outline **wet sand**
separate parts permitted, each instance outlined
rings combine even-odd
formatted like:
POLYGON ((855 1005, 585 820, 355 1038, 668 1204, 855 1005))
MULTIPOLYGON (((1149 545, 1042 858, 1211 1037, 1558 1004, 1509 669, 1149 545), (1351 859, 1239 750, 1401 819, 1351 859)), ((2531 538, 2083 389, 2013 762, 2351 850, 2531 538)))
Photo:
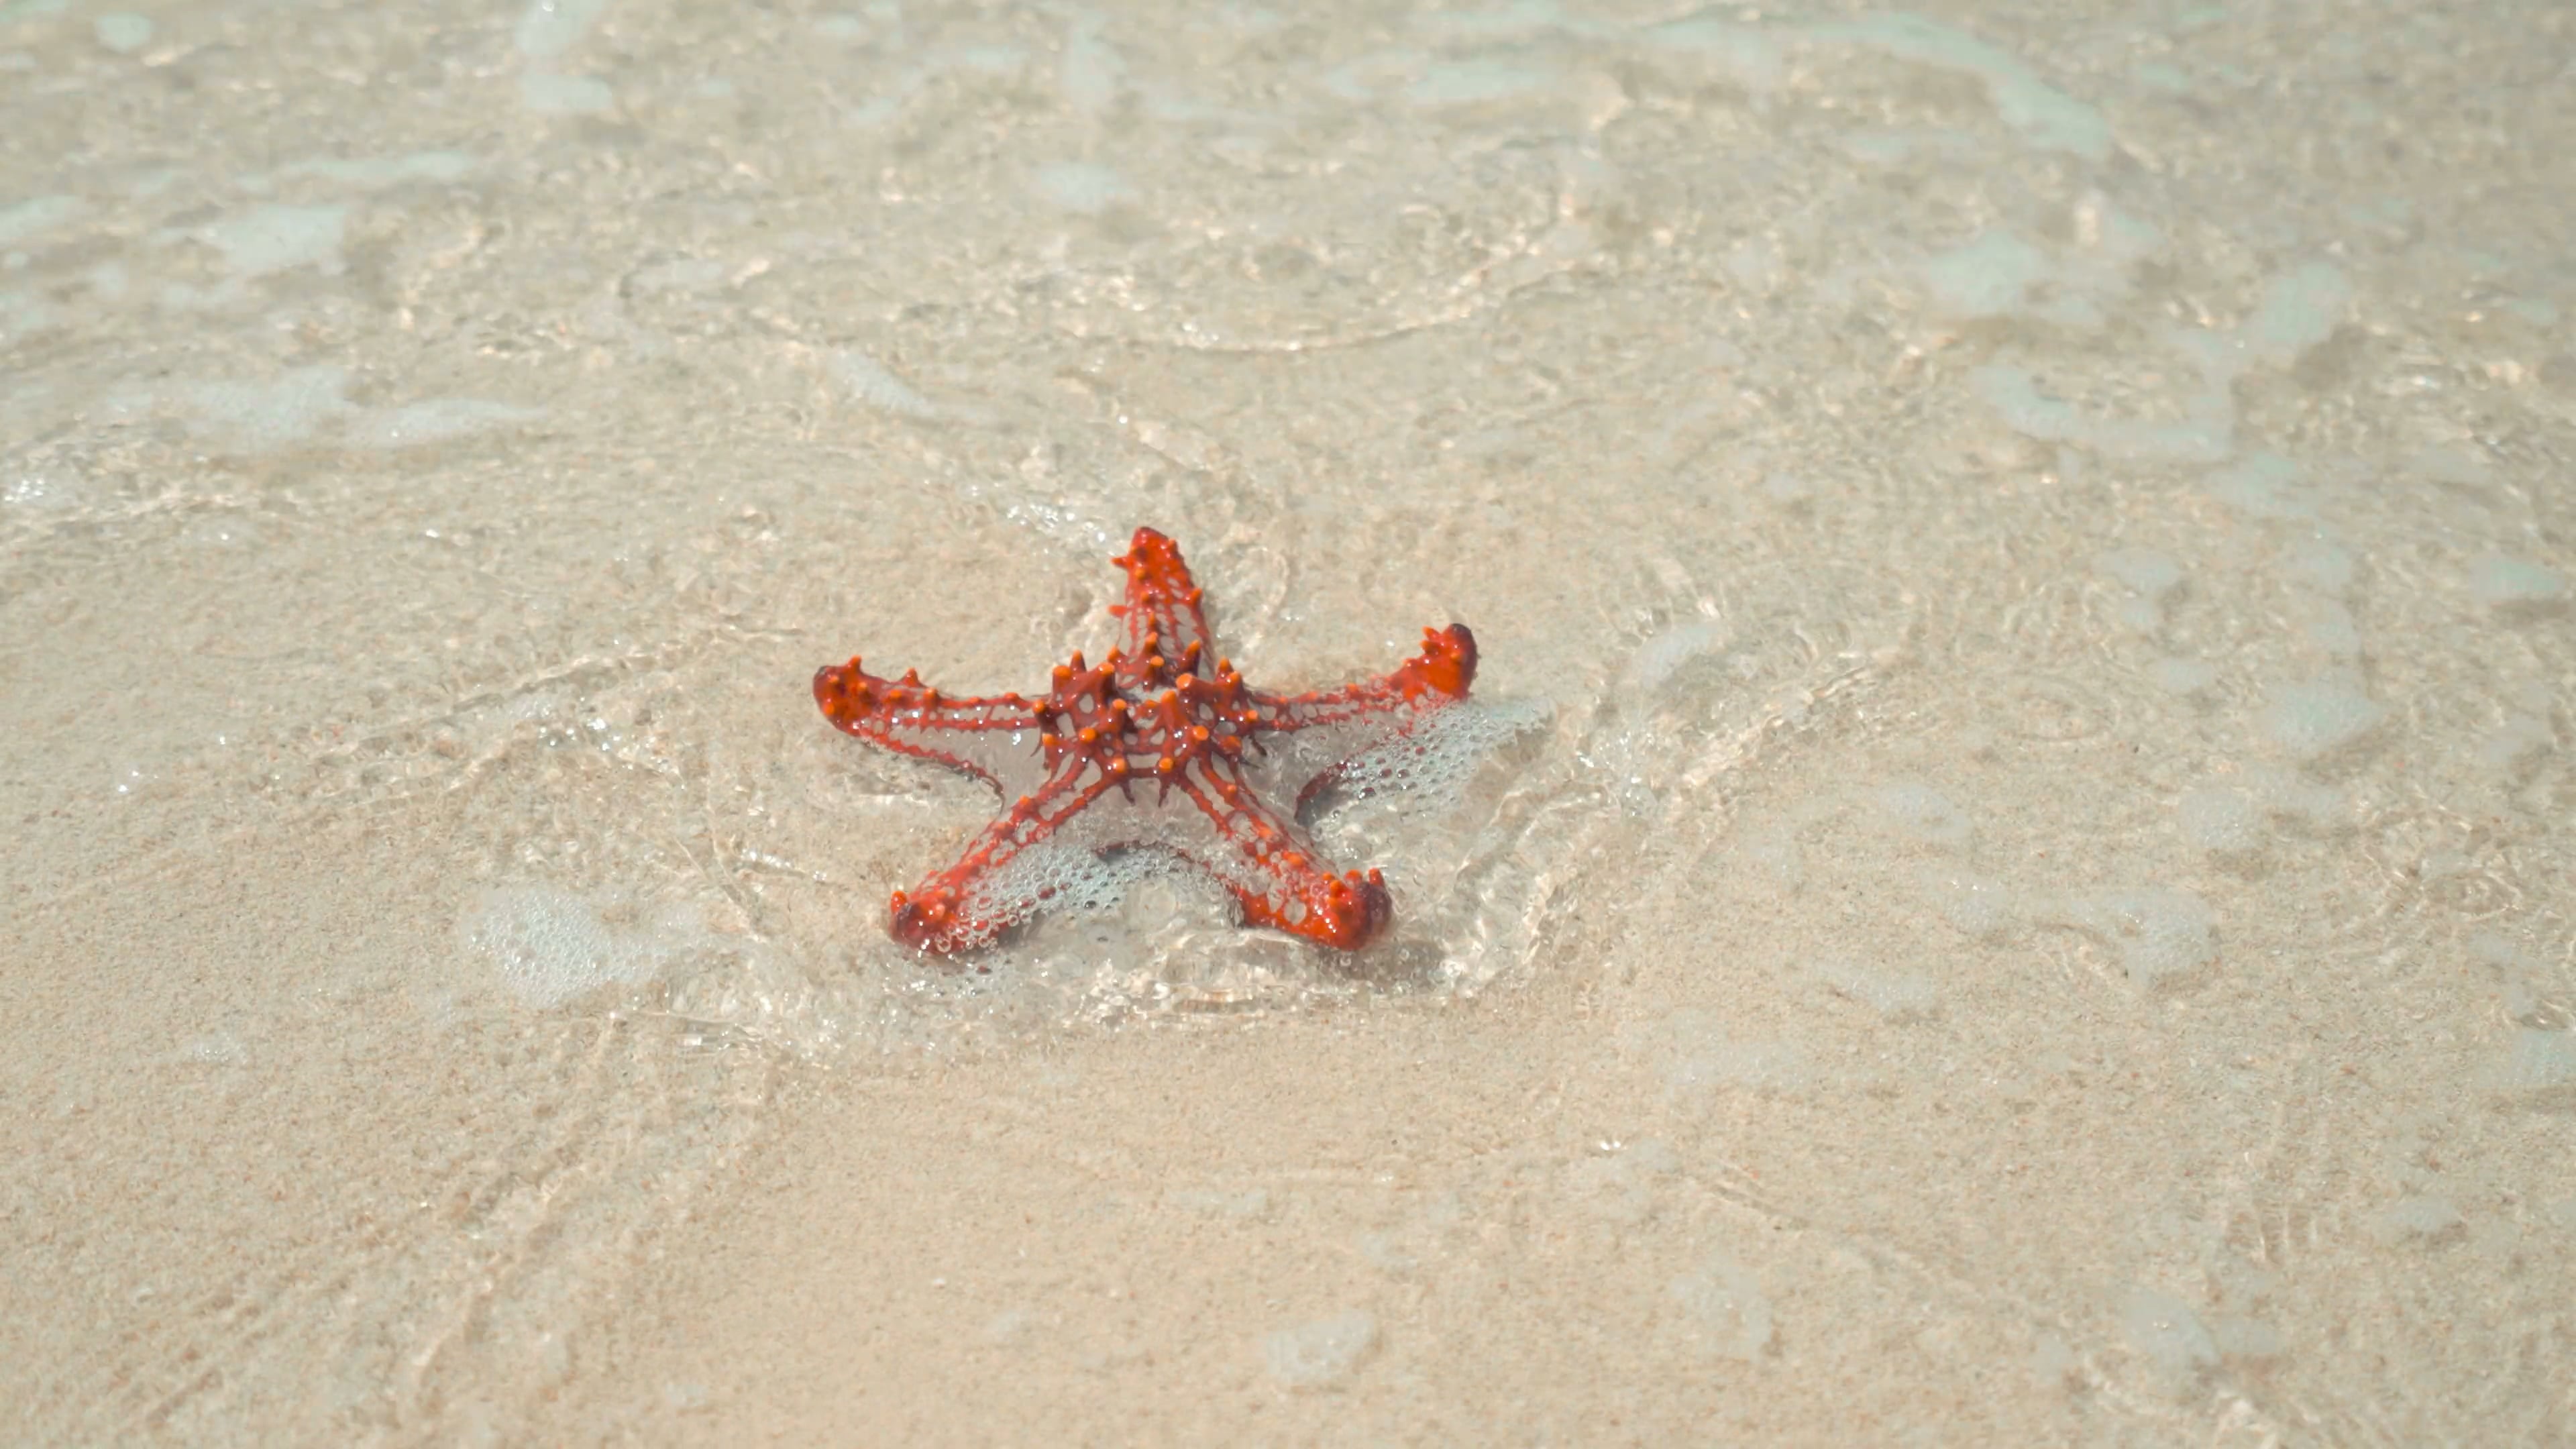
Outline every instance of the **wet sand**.
POLYGON ((2564 221, 2576 184, 2576 27, 2558 7, 2120 11, 1699 12, 1623 7, 984 10, 961 7, 97 8, 0 3, 0 811, 16 822, 5 908, 0 1393, 21 1442, 2001 1442, 2566 1443, 2576 1205, 2576 936, 2570 933, 2576 325, 2564 221), (1050 665, 1117 638, 1115 554, 1142 523, 1180 540, 1227 651, 1259 685, 1316 688, 1392 668, 1433 624, 1472 624, 1499 740, 1457 789, 1365 799, 1316 822, 1317 847, 1392 888, 1390 936, 1354 958, 1243 928, 1204 882, 1149 880, 1104 914, 1045 916, 957 970, 888 939, 885 897, 948 861, 996 807, 976 782, 867 749, 815 713, 811 673, 854 654, 962 692, 1041 689, 1050 665))

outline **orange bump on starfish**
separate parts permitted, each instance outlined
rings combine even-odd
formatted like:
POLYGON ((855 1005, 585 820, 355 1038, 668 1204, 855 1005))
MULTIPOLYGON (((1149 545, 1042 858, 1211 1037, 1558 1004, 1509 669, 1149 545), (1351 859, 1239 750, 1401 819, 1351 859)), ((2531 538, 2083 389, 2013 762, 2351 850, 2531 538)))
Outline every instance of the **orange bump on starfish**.
POLYGON ((981 947, 1030 913, 1076 891, 1052 850, 1070 844, 1088 855, 1151 847, 1166 848, 1210 873, 1235 896, 1249 925, 1281 928, 1326 946, 1356 950, 1384 929, 1392 912, 1381 873, 1337 872, 1323 861, 1293 817, 1265 801, 1246 775, 1247 752, 1261 753, 1266 739, 1305 734, 1334 746, 1293 797, 1302 803, 1330 780, 1355 754, 1412 730, 1440 708, 1467 697, 1478 659, 1473 634, 1462 624, 1425 632, 1422 653, 1380 678, 1321 692, 1283 696, 1248 687, 1229 659, 1214 658, 1198 589, 1172 540, 1142 527, 1115 563, 1127 570, 1124 645, 1093 666, 1078 652, 1054 671, 1044 696, 953 697, 923 684, 912 670, 892 681, 865 672, 858 657, 816 672, 813 694, 830 722, 864 741, 976 775, 1013 801, 951 865, 892 898, 891 932, 918 949, 942 954, 981 947))

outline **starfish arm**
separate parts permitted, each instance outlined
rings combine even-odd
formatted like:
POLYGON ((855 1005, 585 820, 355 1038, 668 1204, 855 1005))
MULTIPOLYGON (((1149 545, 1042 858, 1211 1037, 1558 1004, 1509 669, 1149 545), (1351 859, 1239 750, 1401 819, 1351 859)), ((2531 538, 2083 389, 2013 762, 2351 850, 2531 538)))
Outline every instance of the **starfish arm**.
POLYGON ((1024 796, 982 830, 952 865, 926 878, 910 892, 897 890, 890 899, 890 934, 920 950, 943 955, 987 945, 1004 930, 1046 904, 1051 889, 1011 879, 1010 866, 1032 847, 1042 843, 1121 780, 1088 761, 1075 761, 1048 778, 1032 795, 1024 796))
POLYGON ((1423 651, 1389 674, 1332 690, 1287 696, 1247 690, 1262 730, 1282 733, 1398 715, 1466 698, 1475 672, 1478 652, 1471 630, 1455 623, 1444 630, 1425 629, 1423 651))
POLYGON ((1125 603, 1112 609, 1126 622, 1125 653, 1133 659, 1161 658, 1172 662, 1172 673, 1196 669, 1203 655, 1212 650, 1212 639, 1201 606, 1203 591, 1197 586, 1175 543, 1149 526, 1134 533, 1129 552, 1111 560, 1129 573, 1125 603))
POLYGON ((1335 948, 1355 951, 1381 931, 1391 917, 1391 900, 1379 871, 1335 873, 1291 822, 1281 819, 1246 786, 1232 762, 1220 756, 1201 756, 1180 772, 1175 784, 1213 824, 1224 848, 1214 852, 1183 852, 1218 879, 1238 900, 1249 924, 1277 928, 1335 948))
POLYGON ((896 681, 868 674, 854 655, 845 666, 823 666, 813 678, 813 694, 824 715, 841 730, 884 748, 972 774, 1001 790, 1008 775, 1026 776, 1038 759, 1033 737, 1039 723, 1036 705, 1016 694, 987 697, 955 697, 923 684, 912 670, 896 681))

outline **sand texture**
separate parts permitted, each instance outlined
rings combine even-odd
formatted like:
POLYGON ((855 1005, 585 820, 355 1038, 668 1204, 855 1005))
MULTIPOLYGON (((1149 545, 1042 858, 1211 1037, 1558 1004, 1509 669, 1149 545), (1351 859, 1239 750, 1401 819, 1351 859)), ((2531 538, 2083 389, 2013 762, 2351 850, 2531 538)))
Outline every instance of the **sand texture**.
POLYGON ((2576 13, 2563 4, 1931 5, 1910 13, 1603 3, 972 5, 82 3, 0 0, 0 1215, 0 1441, 34 1444, 2570 1444, 2576 1408, 2576 13), (1203 877, 1151 876, 1101 912, 1049 914, 956 970, 888 938, 886 896, 948 861, 996 808, 978 782, 865 747, 819 717, 808 680, 853 653, 957 691, 1043 690, 1052 664, 1117 638, 1115 552, 1144 524, 1186 549, 1226 652, 1260 685, 1311 689, 1391 668, 1431 625, 1472 624, 1484 654, 1464 778, 1342 803, 1314 825, 1336 864, 1385 872, 1395 925, 1356 958, 1245 928, 1203 877))

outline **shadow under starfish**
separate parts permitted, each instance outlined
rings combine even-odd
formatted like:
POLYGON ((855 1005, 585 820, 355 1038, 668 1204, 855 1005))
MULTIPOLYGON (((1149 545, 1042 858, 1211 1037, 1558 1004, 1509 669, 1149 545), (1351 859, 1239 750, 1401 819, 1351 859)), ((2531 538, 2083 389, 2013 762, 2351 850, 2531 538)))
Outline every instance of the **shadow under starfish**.
POLYGON ((1280 928, 1331 948, 1357 949, 1385 929, 1393 908, 1380 872, 1338 872, 1320 857, 1296 819, 1299 808, 1327 792, 1358 756, 1416 728, 1468 694, 1478 659, 1473 635, 1463 624, 1426 632, 1422 652, 1385 676, 1331 690, 1287 696, 1248 687, 1229 659, 1214 658, 1201 597, 1176 545, 1159 531, 1140 527, 1116 563, 1127 570, 1124 646, 1092 666, 1077 652, 1055 671, 1045 696, 951 697, 906 672, 894 681, 866 673, 858 657, 817 671, 812 691, 827 719, 863 741, 978 776, 1013 801, 950 866, 892 897, 891 934, 923 951, 945 954, 982 947, 1032 912, 1084 893, 1104 854, 1157 845, 1208 871, 1236 897, 1248 925, 1280 928), (1249 759, 1292 737, 1298 791, 1288 811, 1277 810, 1253 784, 1249 759))

